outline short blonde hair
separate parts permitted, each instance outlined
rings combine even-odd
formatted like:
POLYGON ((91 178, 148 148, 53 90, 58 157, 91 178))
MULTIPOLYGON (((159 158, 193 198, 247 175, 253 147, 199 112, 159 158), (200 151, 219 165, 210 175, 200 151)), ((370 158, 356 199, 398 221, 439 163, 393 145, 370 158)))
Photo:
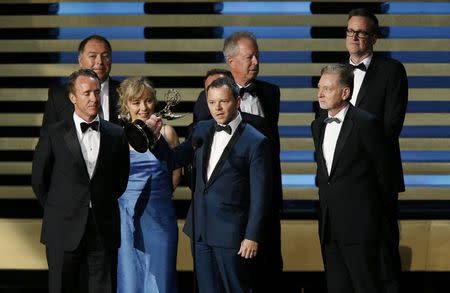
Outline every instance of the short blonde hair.
POLYGON ((146 78, 141 76, 137 76, 135 77, 130 77, 124 80, 120 85, 117 90, 119 97, 118 106, 119 110, 119 114, 123 119, 130 120, 129 111, 127 107, 127 103, 132 100, 140 98, 147 89, 150 94, 150 97, 156 105, 157 103, 156 95, 156 91, 153 86, 152 82, 146 78))

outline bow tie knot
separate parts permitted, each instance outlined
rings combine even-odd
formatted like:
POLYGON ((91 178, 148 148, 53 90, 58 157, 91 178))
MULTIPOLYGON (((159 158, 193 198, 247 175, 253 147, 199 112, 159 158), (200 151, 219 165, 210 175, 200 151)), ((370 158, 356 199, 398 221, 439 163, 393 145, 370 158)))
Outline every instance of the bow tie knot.
POLYGON ((341 123, 341 120, 339 118, 333 117, 329 117, 324 119, 324 123, 330 123, 335 122, 339 124, 341 123))
POLYGON ((247 93, 253 96, 257 95, 256 94, 256 85, 254 83, 250 83, 248 86, 240 88, 239 93, 239 95, 242 99, 244 95, 246 93, 247 93))
POLYGON ((82 122, 80 124, 80 128, 81 126, 82 133, 84 133, 86 132, 88 128, 90 128, 95 131, 98 131, 99 123, 98 121, 94 121, 90 123, 82 122))
POLYGON ((352 70, 360 69, 362 71, 366 71, 367 69, 364 63, 359 63, 361 64, 355 65, 350 64, 350 66, 354 69, 352 70))
POLYGON ((228 134, 231 135, 232 130, 230 125, 227 125, 223 126, 216 123, 214 126, 216 132, 224 131, 228 134))

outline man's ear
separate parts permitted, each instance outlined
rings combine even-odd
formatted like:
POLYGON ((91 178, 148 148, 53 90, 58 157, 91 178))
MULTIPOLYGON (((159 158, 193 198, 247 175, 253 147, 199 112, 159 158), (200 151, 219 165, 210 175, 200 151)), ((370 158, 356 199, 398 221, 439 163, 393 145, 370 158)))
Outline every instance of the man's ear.
POLYGON ((74 94, 70 92, 69 94, 69 98, 72 103, 75 104, 76 104, 76 98, 74 94))
POLYGON ((231 66, 232 62, 234 61, 233 58, 234 57, 226 57, 226 63, 231 66))
POLYGON ((348 87, 344 87, 343 90, 342 95, 342 99, 345 100, 349 100, 351 98, 350 95, 350 88, 348 87))

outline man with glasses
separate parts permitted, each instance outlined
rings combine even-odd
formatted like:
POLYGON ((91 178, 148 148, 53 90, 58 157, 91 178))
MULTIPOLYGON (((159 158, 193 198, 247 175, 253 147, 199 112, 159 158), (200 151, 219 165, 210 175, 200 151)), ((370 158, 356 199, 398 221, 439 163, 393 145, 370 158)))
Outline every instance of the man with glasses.
POLYGON ((350 55, 348 62, 354 67, 354 90, 350 102, 355 106, 375 115, 383 124, 390 154, 390 160, 394 178, 395 189, 384 209, 384 215, 388 223, 384 229, 381 261, 382 276, 384 283, 384 292, 399 292, 398 280, 401 269, 401 263, 398 249, 399 241, 399 232, 397 220, 398 191, 402 193, 405 189, 399 144, 399 136, 403 126, 408 100, 408 83, 405 68, 399 61, 374 54, 373 47, 378 38, 379 27, 378 20, 375 15, 365 9, 354 9, 349 12, 346 34, 346 47, 350 55))

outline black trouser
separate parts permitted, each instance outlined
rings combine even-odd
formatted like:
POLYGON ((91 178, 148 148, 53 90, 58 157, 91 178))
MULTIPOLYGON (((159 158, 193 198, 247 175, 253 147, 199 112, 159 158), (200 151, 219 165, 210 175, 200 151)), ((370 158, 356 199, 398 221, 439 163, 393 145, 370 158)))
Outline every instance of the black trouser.
POLYGON ((270 220, 270 224, 267 228, 268 233, 264 242, 259 245, 258 253, 252 264, 253 293, 278 292, 281 290, 283 284, 282 275, 283 262, 281 252, 281 232, 279 210, 273 212, 272 217, 270 220))
POLYGON ((104 249, 99 237, 96 225, 90 210, 85 232, 79 246, 73 251, 67 251, 50 247, 46 247, 47 260, 49 269, 49 293, 87 293, 116 293, 117 257, 117 250, 108 251, 104 249))
POLYGON ((381 244, 381 278, 383 282, 383 288, 382 292, 387 293, 399 293, 399 278, 401 271, 401 261, 399 251, 399 238, 398 215, 398 194, 395 194, 392 201, 385 205, 385 213, 386 224, 383 231, 383 241, 381 244))
POLYGON ((331 241, 323 245, 322 249, 323 255, 323 259, 327 282, 328 293, 379 293, 381 284, 379 278, 379 245, 376 241, 351 244, 343 244, 335 241, 331 241))

